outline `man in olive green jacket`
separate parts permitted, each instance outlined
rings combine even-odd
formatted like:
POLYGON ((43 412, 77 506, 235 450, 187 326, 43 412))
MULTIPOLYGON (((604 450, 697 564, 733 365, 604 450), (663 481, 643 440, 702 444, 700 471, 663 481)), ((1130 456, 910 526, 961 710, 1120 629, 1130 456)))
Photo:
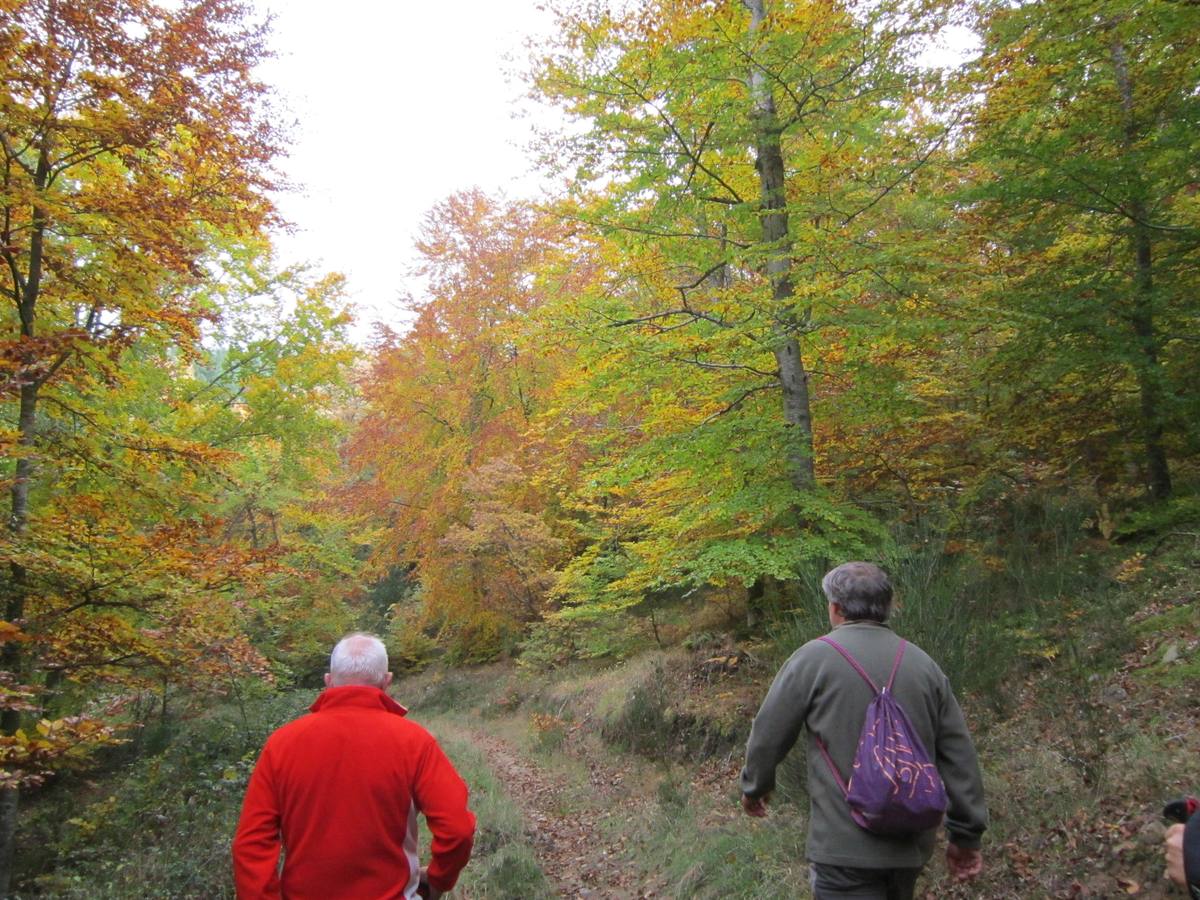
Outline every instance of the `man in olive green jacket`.
MULTIPOLYGON (((874 696, 870 687, 834 647, 816 639, 799 648, 780 669, 754 721, 741 777, 745 813, 762 818, 775 781, 775 770, 805 728, 808 733, 808 788, 811 802, 807 853, 816 900, 911 900, 919 872, 932 855, 937 829, 902 836, 874 834, 854 823, 841 788, 818 748, 817 738, 823 741, 834 765, 844 777, 850 773, 868 705, 874 696)), ((946 853, 948 871, 959 881, 971 880, 983 869, 979 841, 988 821, 976 754, 961 711, 944 673, 922 650, 908 644, 892 689, 941 775, 949 799, 945 823, 949 841, 946 853)), ((823 582, 834 639, 851 654, 879 686, 887 683, 900 640, 885 623, 892 608, 892 587, 886 574, 876 565, 852 561, 829 571, 823 582)))

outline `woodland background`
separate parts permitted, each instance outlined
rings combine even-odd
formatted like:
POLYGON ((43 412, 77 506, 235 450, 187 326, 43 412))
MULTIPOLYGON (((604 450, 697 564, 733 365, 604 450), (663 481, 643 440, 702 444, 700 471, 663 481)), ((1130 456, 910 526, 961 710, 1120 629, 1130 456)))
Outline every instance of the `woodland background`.
POLYGON ((0 895, 215 896, 228 891, 227 831, 262 736, 304 706, 337 635, 357 627, 382 633, 417 702, 458 747, 490 812, 467 896, 524 896, 593 882, 560 843, 526 845, 533 809, 560 832, 565 813, 526 796, 513 811, 487 769, 566 757, 644 781, 638 821, 684 836, 672 857, 625 822, 637 891, 686 896, 799 895, 803 785, 781 801, 788 843, 755 825, 712 820, 757 700, 779 659, 821 628, 820 574, 848 557, 882 560, 901 590, 897 628, 939 658, 971 708, 996 802, 991 897, 1148 895, 1160 795, 1194 782, 1200 516, 1200 5, 1192 0, 669 0, 556 3, 556 35, 531 49, 524 71, 529 94, 558 112, 528 151, 560 190, 536 204, 466 188, 429 211, 418 247, 424 285, 404 325, 378 325, 368 346, 354 345, 341 276, 275 264, 269 240, 286 136, 255 68, 266 52, 265 27, 237 0, 0 0, 0 433, 9 524, 0 533, 0 895), (957 67, 936 66, 929 47, 951 25, 970 28, 980 51, 957 67))

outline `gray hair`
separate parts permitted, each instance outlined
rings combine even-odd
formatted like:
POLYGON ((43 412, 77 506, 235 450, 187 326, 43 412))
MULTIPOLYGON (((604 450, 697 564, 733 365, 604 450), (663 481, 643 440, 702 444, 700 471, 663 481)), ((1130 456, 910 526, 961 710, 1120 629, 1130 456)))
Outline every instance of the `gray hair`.
POLYGON ((347 635, 340 640, 332 651, 330 662, 331 681, 334 686, 359 685, 379 686, 385 681, 388 671, 388 658, 385 646, 377 636, 363 632, 356 632, 347 635))
POLYGON ((827 573, 822 580, 822 588, 829 602, 837 606, 842 616, 849 620, 869 620, 882 623, 886 621, 891 611, 893 596, 893 589, 887 574, 878 566, 867 562, 853 561, 838 566, 827 573))

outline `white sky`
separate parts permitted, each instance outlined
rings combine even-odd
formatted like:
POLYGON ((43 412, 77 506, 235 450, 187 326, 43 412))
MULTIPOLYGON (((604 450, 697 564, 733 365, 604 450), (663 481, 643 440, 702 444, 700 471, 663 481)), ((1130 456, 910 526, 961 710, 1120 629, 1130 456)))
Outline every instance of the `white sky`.
POLYGON ((408 274, 416 259, 413 244, 427 210, 451 193, 472 187, 513 197, 533 195, 539 186, 522 147, 531 134, 528 122, 513 118, 522 107, 522 85, 505 78, 508 71, 524 68, 523 39, 548 27, 548 17, 530 0, 458 0, 452 4, 408 0, 257 0, 257 7, 274 16, 272 44, 280 57, 260 69, 260 76, 275 87, 297 124, 290 156, 280 164, 297 190, 277 197, 281 211, 297 231, 276 239, 282 263, 311 262, 321 271, 342 271, 360 316, 356 337, 365 338, 374 319, 398 327, 406 319, 396 299, 421 288, 408 274))
MULTIPOLYGON (((310 262, 320 272, 342 272, 359 315, 354 337, 365 341, 375 320, 401 328, 407 318, 397 299, 421 291, 420 280, 410 275, 417 258, 412 245, 428 209, 455 191, 476 187, 512 198, 535 195, 540 185, 523 148, 531 135, 530 123, 518 114, 527 107, 520 82, 509 80, 509 72, 526 70, 524 39, 550 29, 550 16, 533 0, 459 0, 449 3, 392 0, 254 0, 260 11, 274 16, 272 44, 279 57, 259 70, 262 78, 275 87, 295 125, 291 153, 280 165, 297 190, 277 197, 279 208, 296 231, 276 236, 281 263, 310 262)), ((963 55, 966 32, 944 34, 944 46, 931 50, 929 64, 943 64, 963 55)))

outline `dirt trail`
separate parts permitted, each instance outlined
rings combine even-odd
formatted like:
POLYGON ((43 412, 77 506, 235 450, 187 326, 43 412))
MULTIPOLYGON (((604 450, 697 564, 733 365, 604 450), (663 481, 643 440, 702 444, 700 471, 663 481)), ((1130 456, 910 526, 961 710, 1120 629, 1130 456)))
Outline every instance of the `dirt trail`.
POLYGON ((629 794, 623 773, 588 761, 588 785, 571 784, 566 777, 548 770, 521 756, 515 748, 495 735, 477 732, 472 734, 472 741, 486 752, 489 764, 500 778, 509 796, 525 815, 527 833, 541 868, 562 898, 648 898, 660 896, 659 885, 652 883, 630 863, 628 852, 629 832, 601 827, 600 817, 607 811, 621 809, 617 820, 633 821, 645 814, 646 798, 629 794), (572 799, 585 789, 589 794, 582 804, 572 799))

